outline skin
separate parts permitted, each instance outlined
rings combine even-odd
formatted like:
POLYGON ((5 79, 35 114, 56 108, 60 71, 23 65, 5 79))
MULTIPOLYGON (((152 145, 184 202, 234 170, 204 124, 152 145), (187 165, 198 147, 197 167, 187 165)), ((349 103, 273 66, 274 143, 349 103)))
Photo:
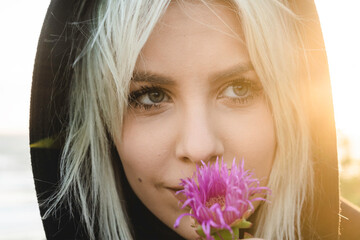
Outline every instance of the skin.
MULTIPOLYGON (((147 208, 171 229, 178 216, 188 210, 181 210, 174 192, 179 189, 180 178, 191 177, 199 161, 212 162, 220 155, 229 166, 235 156, 238 161, 244 158, 246 168, 254 171, 257 176, 265 186, 271 169, 276 144, 273 119, 262 90, 260 81, 252 67, 246 47, 239 38, 242 34, 238 19, 228 7, 219 4, 213 9, 222 21, 205 5, 183 2, 181 6, 176 2, 172 2, 165 14, 154 30, 143 49, 136 66, 135 75, 130 88, 132 99, 124 119, 122 138, 116 145, 128 180, 134 191, 147 208), (144 87, 148 89, 138 94, 133 93, 144 87)), ((180 227, 174 230, 186 239, 194 239, 198 237, 191 226, 192 220, 189 216, 181 220, 180 227)))

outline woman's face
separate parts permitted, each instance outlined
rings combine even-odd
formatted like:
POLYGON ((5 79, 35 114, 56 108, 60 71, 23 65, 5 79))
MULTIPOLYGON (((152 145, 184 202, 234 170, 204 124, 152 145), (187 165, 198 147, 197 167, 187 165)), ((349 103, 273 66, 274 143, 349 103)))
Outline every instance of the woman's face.
MULTIPOLYGON (((242 36, 238 18, 228 7, 219 5, 213 8, 218 17, 206 5, 184 2, 180 7, 177 2, 172 3, 146 43, 138 60, 131 85, 128 111, 124 119, 122 140, 116 144, 128 180, 135 193, 150 211, 171 228, 177 217, 185 211, 180 209, 179 201, 174 194, 179 188, 180 178, 191 177, 200 161, 213 162, 218 156, 223 158, 229 165, 235 156, 238 161, 244 158, 246 168, 253 170, 258 178, 265 179, 261 182, 265 185, 271 169, 276 143, 272 116, 265 99, 259 79, 251 64, 246 47, 235 35, 242 36)), ((191 227, 191 217, 185 217, 175 231, 187 239, 193 239, 197 236, 191 227)))

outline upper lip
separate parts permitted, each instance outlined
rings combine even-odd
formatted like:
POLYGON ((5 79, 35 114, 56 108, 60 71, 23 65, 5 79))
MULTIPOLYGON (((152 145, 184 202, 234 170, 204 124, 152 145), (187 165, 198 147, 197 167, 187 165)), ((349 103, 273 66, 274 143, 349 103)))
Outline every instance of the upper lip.
POLYGON ((180 186, 169 186, 171 187, 166 187, 169 189, 175 191, 179 191, 184 189, 184 187, 180 186))

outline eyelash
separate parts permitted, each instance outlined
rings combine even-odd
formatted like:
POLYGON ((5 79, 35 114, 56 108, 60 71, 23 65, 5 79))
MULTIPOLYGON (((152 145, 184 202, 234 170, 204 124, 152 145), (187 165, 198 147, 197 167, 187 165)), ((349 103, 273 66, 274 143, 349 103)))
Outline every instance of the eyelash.
MULTIPOLYGON (((253 81, 241 78, 228 82, 225 86, 221 88, 220 93, 218 99, 225 99, 236 105, 237 104, 245 104, 253 99, 261 92, 262 88, 258 84, 253 81), (227 88, 232 86, 235 87, 236 85, 240 85, 248 87, 249 93, 244 97, 227 97, 222 95, 227 88)), ((129 106, 135 109, 145 110, 151 110, 154 108, 158 109, 162 107, 163 102, 156 103, 152 104, 145 104, 140 102, 139 99, 141 97, 152 92, 162 92, 165 96, 167 98, 171 99, 167 93, 167 91, 161 87, 157 86, 141 86, 141 88, 130 93, 128 100, 129 106)))

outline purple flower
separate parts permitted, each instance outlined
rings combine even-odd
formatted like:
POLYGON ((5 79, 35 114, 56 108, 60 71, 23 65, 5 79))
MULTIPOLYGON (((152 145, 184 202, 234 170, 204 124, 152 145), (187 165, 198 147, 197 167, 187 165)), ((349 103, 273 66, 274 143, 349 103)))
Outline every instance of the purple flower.
POLYGON ((202 166, 197 166, 197 169, 192 178, 182 179, 180 185, 185 188, 177 192, 177 194, 182 193, 186 198, 181 208, 190 207, 192 211, 183 214, 178 217, 174 225, 174 228, 178 227, 182 217, 189 215, 194 219, 198 228, 197 232, 209 240, 215 239, 210 235, 223 230, 227 230, 234 238, 233 229, 244 228, 244 224, 250 224, 246 219, 254 209, 252 202, 265 199, 261 197, 254 197, 255 193, 267 194, 270 190, 266 187, 260 187, 259 179, 253 178, 253 173, 244 169, 244 161, 237 165, 234 158, 230 171, 227 166, 223 161, 219 164, 218 160, 212 165, 202 162, 202 166))

